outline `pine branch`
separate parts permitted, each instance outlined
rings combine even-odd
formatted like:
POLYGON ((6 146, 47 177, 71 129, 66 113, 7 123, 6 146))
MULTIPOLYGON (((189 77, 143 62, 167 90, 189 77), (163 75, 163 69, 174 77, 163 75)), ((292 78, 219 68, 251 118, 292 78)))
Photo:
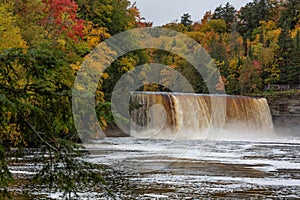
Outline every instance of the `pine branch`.
POLYGON ((42 133, 37 131, 33 126, 23 115, 19 113, 19 114, 24 121, 37 136, 40 140, 50 148, 55 151, 58 152, 60 151, 55 147, 45 140, 44 139, 41 135, 42 134, 44 133, 42 133))

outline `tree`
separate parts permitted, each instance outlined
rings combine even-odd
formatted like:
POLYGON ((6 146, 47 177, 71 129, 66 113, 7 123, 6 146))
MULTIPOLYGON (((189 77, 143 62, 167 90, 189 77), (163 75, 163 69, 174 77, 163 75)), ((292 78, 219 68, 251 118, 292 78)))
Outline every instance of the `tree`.
POLYGON ((132 10, 128 9, 130 5, 130 1, 126 0, 113 0, 112 3, 113 11, 112 9, 111 21, 105 26, 109 28, 109 33, 112 35, 122 32, 129 29, 134 28, 136 20, 136 13, 131 11, 132 10))
POLYGON ((138 19, 139 11, 134 9, 134 5, 130 8, 130 1, 126 0, 106 0, 102 1, 84 0, 79 0, 79 7, 87 7, 87 9, 80 9, 79 13, 84 19, 88 20, 101 27, 107 27, 109 34, 113 35, 129 29, 134 27, 136 23, 136 17, 138 19))
POLYGON ((229 62, 227 67, 228 75, 225 76, 226 80, 225 84, 226 88, 226 93, 231 94, 241 94, 240 89, 240 80, 239 82, 240 71, 243 64, 242 62, 242 58, 239 56, 234 56, 233 58, 228 60, 228 62, 229 62))
POLYGON ((218 36, 218 39, 215 34, 214 34, 210 44, 210 50, 209 50, 211 57, 217 60, 222 62, 227 60, 227 54, 225 44, 223 40, 222 36, 218 36))
POLYGON ((106 39, 108 39, 110 36, 106 27, 101 27, 95 24, 94 24, 90 21, 86 21, 84 28, 84 38, 88 44, 89 48, 91 49, 95 48, 98 44, 106 39))
POLYGON ((276 23, 273 21, 261 21, 259 27, 254 30, 252 34, 252 38, 256 38, 251 42, 251 59, 257 60, 261 63, 262 71, 263 71, 262 75, 262 79, 263 79, 265 84, 273 84, 279 81, 280 71, 278 67, 278 63, 276 57, 276 55, 279 49, 278 40, 281 30, 276 27, 276 23))
POLYGON ((11 48, 22 48, 26 47, 26 42, 23 40, 20 29, 17 25, 16 23, 17 19, 13 14, 14 13, 10 10, 12 6, 7 3, 1 3, 0 6, 0 51, 3 50, 11 48))
POLYGON ((201 24, 204 25, 211 20, 213 16, 212 17, 212 12, 211 11, 207 11, 204 15, 202 19, 201 20, 201 24))
POLYGON ((153 26, 153 22, 145 22, 145 18, 141 16, 140 10, 138 8, 135 2, 130 6, 129 10, 128 8, 129 14, 130 16, 134 16, 135 17, 135 21, 130 22, 133 23, 129 25, 129 27, 142 28, 147 27, 151 27, 153 26))
POLYGON ((279 50, 277 56, 279 68, 281 73, 280 74, 280 83, 286 84, 289 83, 290 79, 290 74, 289 69, 291 68, 292 64, 292 57, 293 47, 294 49, 293 41, 291 37, 290 32, 287 28, 283 28, 280 35, 279 36, 278 40, 279 50))
POLYGON ((233 27, 236 20, 235 19, 236 12, 237 12, 233 6, 229 4, 229 1, 223 8, 222 5, 221 5, 215 9, 212 19, 220 19, 225 21, 226 25, 226 31, 229 32, 233 31, 233 27))
POLYGON ((54 38, 70 38, 76 41, 80 38, 83 38, 83 34, 84 22, 83 20, 77 18, 77 11, 78 7, 77 3, 71 0, 43 0, 44 5, 43 9, 46 15, 44 19, 42 20, 42 24, 46 26, 50 36, 54 38))
POLYGON ((271 8, 269 2, 266 0, 254 0, 254 2, 247 3, 246 6, 242 7, 238 14, 238 24, 237 29, 242 36, 246 39, 251 39, 251 35, 254 29, 258 27, 260 22, 264 20, 265 21, 269 20, 270 16, 270 12, 271 8))
POLYGON ((291 58, 291 64, 289 68, 288 69, 289 76, 288 77, 289 83, 296 84, 300 84, 300 31, 297 31, 297 33, 295 37, 293 42, 294 44, 294 46, 292 50, 290 58, 291 58))
POLYGON ((218 19, 213 19, 211 20, 204 25, 202 26, 201 31, 206 32, 213 31, 217 33, 225 33, 226 31, 226 22, 224 20, 218 19))
MULTIPOLYGON (((41 22, 44 18, 46 15, 44 12, 44 8, 45 4, 40 0, 33 0, 29 1, 25 0, 14 0, 10 1, 12 2, 11 8, 14 15, 16 19, 16 24, 20 29, 20 33, 22 37, 28 46, 37 48, 42 44, 48 41, 49 41, 49 33, 41 23, 41 22)), ((51 42, 55 43, 53 40, 51 42)))
POLYGON ((92 22, 93 26, 100 27, 105 27, 110 35, 114 35, 116 34, 135 27, 140 14, 136 8, 134 4, 130 7, 130 1, 126 0, 105 0, 101 1, 87 0, 77 0, 77 1, 79 7, 78 12, 79 17, 87 21, 92 22))
POLYGON ((283 9, 281 13, 281 17, 279 21, 279 26, 282 28, 286 28, 289 30, 290 30, 294 29, 297 24, 299 23, 300 19, 300 5, 298 0, 287 0, 283 2, 283 9))
POLYGON ((47 184, 58 191, 66 193, 76 192, 81 183, 103 183, 100 175, 89 170, 93 168, 96 170, 100 168, 74 158, 81 155, 78 145, 72 143, 80 140, 75 129, 71 107, 71 92, 77 68, 73 67, 79 65, 86 53, 85 44, 81 41, 82 33, 81 20, 77 18, 77 7, 75 1, 43 1, 35 0, 31 1, 15 0, 9 4, 1 3, 0 8, 1 21, 0 28, 1 39, 7 39, 0 44, 5 44, 0 50, 0 176, 0 193, 5 192, 12 178, 11 174, 8 170, 6 162, 6 152, 9 147, 16 147, 20 149, 27 147, 40 147, 46 156, 43 161, 44 167, 37 175, 37 180, 41 181, 43 185, 47 184), (7 37, 3 34, 7 31, 11 34, 7 37), (67 45, 71 48, 63 48, 67 45))
POLYGON ((251 58, 247 57, 243 65, 242 66, 240 73, 239 81, 240 83, 241 93, 244 94, 255 93, 261 91, 262 87, 261 71, 261 67, 259 61, 256 60, 252 61, 251 58))
POLYGON ((270 19, 271 5, 269 1, 265 0, 253 0, 255 1, 246 4, 246 6, 242 7, 240 11, 238 13, 238 22, 237 31, 242 35, 244 42, 244 56, 248 56, 248 41, 246 40, 251 40, 255 39, 250 36, 252 36, 252 32, 260 25, 260 21, 267 21, 270 19))
POLYGON ((183 24, 185 26, 190 26, 192 24, 191 15, 187 13, 186 13, 182 15, 181 18, 181 24, 183 24))
POLYGON ((179 32, 185 33, 189 31, 189 28, 186 26, 180 23, 170 22, 172 23, 168 23, 162 26, 162 28, 165 28, 173 30, 179 32))
POLYGON ((10 179, 10 174, 6 169, 4 148, 12 147, 17 147, 21 149, 28 146, 33 147, 40 147, 46 156, 43 158, 44 166, 41 171, 37 174, 37 178, 43 185, 48 184, 52 188, 65 193, 76 192, 81 184, 96 183, 101 180, 100 176, 94 173, 94 178, 90 176, 89 172, 81 169, 91 165, 74 158, 81 154, 77 146, 69 141, 79 141, 72 118, 71 101, 71 90, 74 78, 73 74, 73 70, 68 62, 69 52, 49 47, 43 46, 38 49, 33 48, 21 49, 10 49, 0 53, 0 138, 0 172, 1 170, 0 192, 7 187, 7 183, 10 179))

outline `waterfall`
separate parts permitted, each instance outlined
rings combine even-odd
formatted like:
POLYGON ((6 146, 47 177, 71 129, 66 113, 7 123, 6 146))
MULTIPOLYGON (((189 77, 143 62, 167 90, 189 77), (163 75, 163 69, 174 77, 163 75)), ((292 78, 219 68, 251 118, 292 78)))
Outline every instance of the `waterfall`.
POLYGON ((136 92, 132 94, 131 101, 132 108, 131 111, 131 135, 135 137, 171 138, 200 139, 207 139, 228 138, 234 139, 253 138, 263 138, 273 135, 273 124, 271 115, 267 101, 263 98, 256 98, 240 96, 222 95, 189 94, 181 93, 146 92, 136 92))

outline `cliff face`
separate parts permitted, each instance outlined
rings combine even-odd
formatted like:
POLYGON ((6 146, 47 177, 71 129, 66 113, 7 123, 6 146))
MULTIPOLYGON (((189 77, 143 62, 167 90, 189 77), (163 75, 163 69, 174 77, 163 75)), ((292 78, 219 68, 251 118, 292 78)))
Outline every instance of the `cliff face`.
POLYGON ((268 102, 271 112, 275 129, 277 133, 281 134, 298 135, 300 136, 300 91, 295 91, 293 92, 280 94, 270 95, 265 96, 268 102))

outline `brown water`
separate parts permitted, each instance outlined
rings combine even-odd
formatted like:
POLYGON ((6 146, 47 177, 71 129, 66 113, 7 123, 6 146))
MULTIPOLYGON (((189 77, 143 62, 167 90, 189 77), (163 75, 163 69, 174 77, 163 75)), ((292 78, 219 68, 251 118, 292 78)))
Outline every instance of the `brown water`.
POLYGON ((194 138, 202 139, 209 138, 216 139, 220 134, 217 132, 226 132, 236 137, 235 133, 241 130, 245 132, 254 130, 259 132, 261 137, 265 135, 269 137, 273 132, 273 126, 271 114, 266 99, 262 98, 255 98, 238 96, 220 95, 182 94, 184 93, 164 93, 143 92, 133 94, 131 101, 132 105, 138 105, 131 112, 131 132, 134 137, 159 137, 177 135, 177 139, 181 136, 185 138, 187 132, 192 132, 194 138))

